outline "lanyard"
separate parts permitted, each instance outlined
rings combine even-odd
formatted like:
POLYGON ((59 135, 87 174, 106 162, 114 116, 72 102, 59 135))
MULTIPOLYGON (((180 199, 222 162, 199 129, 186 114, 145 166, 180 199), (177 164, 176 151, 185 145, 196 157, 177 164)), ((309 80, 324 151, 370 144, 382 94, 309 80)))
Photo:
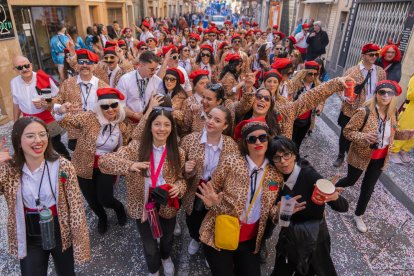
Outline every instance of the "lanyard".
POLYGON ((379 114, 378 110, 376 107, 377 119, 378 117, 379 126, 378 131, 381 136, 380 147, 381 148, 383 147, 385 132, 385 130, 387 118, 388 117, 385 117, 384 121, 379 114))
POLYGON ((242 221, 247 221, 247 218, 258 196, 264 182, 264 179, 268 168, 267 164, 263 174, 259 187, 258 186, 257 190, 255 189, 254 188, 255 192, 253 198, 251 198, 250 203, 244 217, 244 220, 242 221))
POLYGON ((83 83, 80 83, 80 88, 83 101, 83 109, 85 112, 88 104, 87 103, 88 97, 89 99, 90 92, 92 88, 92 84, 91 83, 87 84, 83 83), (86 88, 86 99, 85 97, 84 90, 83 92, 82 86, 85 86, 86 88))
MULTIPOLYGON (((46 170, 47 170, 47 172, 50 188, 52 194, 56 202, 56 197, 53 191, 51 181, 49 169, 46 159, 45 161, 45 167, 43 170, 39 186, 38 191, 37 198, 35 195, 35 203, 37 207, 39 207, 41 206, 40 195, 41 188, 43 180, 44 175, 46 170)), ((32 192, 33 194, 33 191, 32 192)))
POLYGON ((165 146, 165 148, 163 152, 159 163, 157 168, 155 172, 154 173, 155 165, 153 154, 153 151, 151 151, 150 158, 150 165, 151 177, 152 187, 155 188, 159 176, 165 160, 167 151, 165 146))
POLYGON ((100 145, 97 145, 96 148, 99 148, 105 145, 109 139, 112 135, 113 132, 117 126, 116 124, 112 129, 112 125, 111 124, 107 124, 103 129, 102 134, 102 136, 105 136, 106 131, 109 127, 109 134, 105 141, 100 145))

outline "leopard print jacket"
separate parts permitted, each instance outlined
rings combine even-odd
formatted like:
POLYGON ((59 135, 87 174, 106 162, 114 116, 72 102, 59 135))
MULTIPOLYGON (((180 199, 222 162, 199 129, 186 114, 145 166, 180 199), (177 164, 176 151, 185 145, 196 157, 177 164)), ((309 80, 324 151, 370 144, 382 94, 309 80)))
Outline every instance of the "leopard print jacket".
POLYGON ((227 72, 220 81, 221 82, 224 89, 225 95, 227 99, 234 101, 236 101, 238 96, 238 91, 235 93, 232 92, 233 87, 237 86, 239 82, 234 76, 232 73, 228 72, 227 72))
MULTIPOLYGON (((210 209, 204 219, 200 229, 200 240, 207 245, 218 250, 215 246, 215 220, 218 215, 229 215, 239 218, 242 214, 244 210, 250 184, 249 170, 247 160, 238 153, 236 154, 230 154, 223 157, 212 177, 211 182, 216 192, 223 192, 223 197, 221 202, 210 209)), ((272 166, 268 165, 269 166, 265 176, 262 194, 258 234, 256 238, 256 245, 254 253, 259 251, 264 232, 269 219, 273 222, 277 222, 277 207, 275 204, 284 177, 272 166), (272 184, 276 184, 278 188, 270 190, 269 187, 272 184)))
MULTIPOLYGON (((348 117, 352 117, 353 113, 360 107, 361 107, 366 100, 366 92, 365 86, 362 90, 361 94, 358 95, 355 101, 352 105, 344 101, 342 104, 341 110, 344 114, 344 115, 348 117)), ((355 80, 356 84, 360 84, 363 83, 364 79, 365 79, 360 69, 360 65, 359 64, 350 68, 345 72, 344 76, 349 76, 353 78, 355 80)), ((376 67, 377 77, 377 82, 381 81, 386 79, 386 72, 380 67, 376 65, 373 65, 376 67)))
MULTIPOLYGON (((58 218, 60 227, 62 243, 62 250, 64 251, 73 246, 73 252, 76 265, 85 263, 91 259, 89 233, 82 198, 77 179, 75 169, 69 160, 59 157, 58 201, 57 205, 58 213, 58 218)), ((0 195, 4 195, 8 206, 8 227, 9 249, 10 253, 18 258, 18 242, 27 242, 25 241, 18 241, 17 234, 16 207, 16 202, 17 192, 20 186, 21 172, 7 163, 2 163, 0 166, 0 195)))
MULTIPOLYGON (((187 214, 190 215, 193 209, 193 205, 199 181, 203 176, 204 165, 205 159, 205 145, 200 143, 203 132, 194 132, 184 137, 180 142, 180 147, 185 151, 186 161, 193 160, 197 163, 192 174, 188 175, 184 174, 187 179, 187 183, 188 189, 183 199, 183 206, 187 214)), ((231 137, 223 135, 223 147, 220 156, 219 161, 224 158, 225 155, 233 154, 238 152, 238 145, 231 137)))
MULTIPOLYGON (((139 220, 143 219, 145 208, 144 204, 145 198, 144 194, 145 190, 144 178, 140 172, 130 172, 129 169, 134 162, 138 162, 138 156, 140 144, 137 140, 133 140, 126 146, 122 147, 116 152, 105 154, 99 160, 99 168, 103 173, 115 175, 126 175, 127 195, 127 207, 129 215, 133 218, 139 220)), ((179 190, 178 198, 182 198, 186 192, 187 186, 181 172, 184 172, 185 154, 183 150, 179 148, 181 165, 180 174, 176 175, 173 173, 171 165, 166 161, 163 166, 163 176, 167 184, 178 186, 179 190)), ((167 205, 168 206, 161 206, 158 214, 162 217, 168 219, 175 217, 177 213, 176 209, 167 205)))
MULTIPOLYGON (((94 159, 96 151, 96 142, 98 138, 101 125, 95 114, 91 111, 84 112, 72 113, 66 114, 63 120, 59 122, 60 125, 68 130, 73 129, 80 130, 80 134, 78 138, 77 144, 71 160, 76 170, 77 176, 87 179, 92 179, 93 171, 94 159)), ((122 135, 122 145, 127 145, 126 127, 125 123, 122 122, 118 125, 122 135)))

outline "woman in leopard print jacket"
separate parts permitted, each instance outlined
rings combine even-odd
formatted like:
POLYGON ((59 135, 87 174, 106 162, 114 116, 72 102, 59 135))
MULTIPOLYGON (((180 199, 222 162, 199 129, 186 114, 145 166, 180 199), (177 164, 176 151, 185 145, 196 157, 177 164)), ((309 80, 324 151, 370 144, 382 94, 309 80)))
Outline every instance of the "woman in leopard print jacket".
POLYGON ((80 264, 90 260, 90 246, 88 229, 84 210, 75 170, 70 161, 60 157, 54 152, 45 122, 35 117, 24 117, 15 122, 12 132, 13 156, 9 155, 8 149, 4 148, 4 139, 0 144, 0 195, 4 195, 8 206, 8 233, 10 253, 20 259, 20 266, 22 275, 47 275, 49 255, 52 254, 57 275, 75 275, 74 264, 80 264), (53 249, 43 250, 41 231, 39 223, 39 210, 49 208, 53 216, 54 241, 55 245, 53 249))

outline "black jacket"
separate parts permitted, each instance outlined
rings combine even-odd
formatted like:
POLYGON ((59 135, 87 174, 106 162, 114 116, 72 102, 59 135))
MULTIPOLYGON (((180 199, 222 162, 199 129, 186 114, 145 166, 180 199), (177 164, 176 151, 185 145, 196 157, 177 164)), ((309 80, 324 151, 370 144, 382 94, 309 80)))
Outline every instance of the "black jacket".
POLYGON ((306 41, 307 42, 309 46, 307 48, 307 60, 313 60, 319 56, 325 54, 326 52, 325 47, 329 44, 329 40, 328 36, 326 32, 322 30, 321 29, 318 33, 314 32, 316 36, 310 37, 310 35, 309 35, 306 41))
POLYGON ((386 72, 387 78, 387 80, 392 80, 398 82, 396 83, 400 82, 401 78, 401 69, 402 67, 401 62, 397 62, 391 63, 391 64, 388 68, 384 68, 383 61, 383 59, 382 58, 378 58, 375 63, 375 65, 382 67, 386 72))

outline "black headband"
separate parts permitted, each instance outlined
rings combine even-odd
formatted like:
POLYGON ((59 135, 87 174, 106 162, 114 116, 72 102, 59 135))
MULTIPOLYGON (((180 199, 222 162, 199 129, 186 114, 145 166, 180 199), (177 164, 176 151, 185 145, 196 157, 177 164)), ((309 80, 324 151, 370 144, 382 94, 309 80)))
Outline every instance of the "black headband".
POLYGON ((380 90, 385 88, 389 88, 390 89, 395 93, 397 94, 397 88, 391 83, 383 83, 381 84, 377 86, 376 85, 375 93, 376 93, 380 90))

